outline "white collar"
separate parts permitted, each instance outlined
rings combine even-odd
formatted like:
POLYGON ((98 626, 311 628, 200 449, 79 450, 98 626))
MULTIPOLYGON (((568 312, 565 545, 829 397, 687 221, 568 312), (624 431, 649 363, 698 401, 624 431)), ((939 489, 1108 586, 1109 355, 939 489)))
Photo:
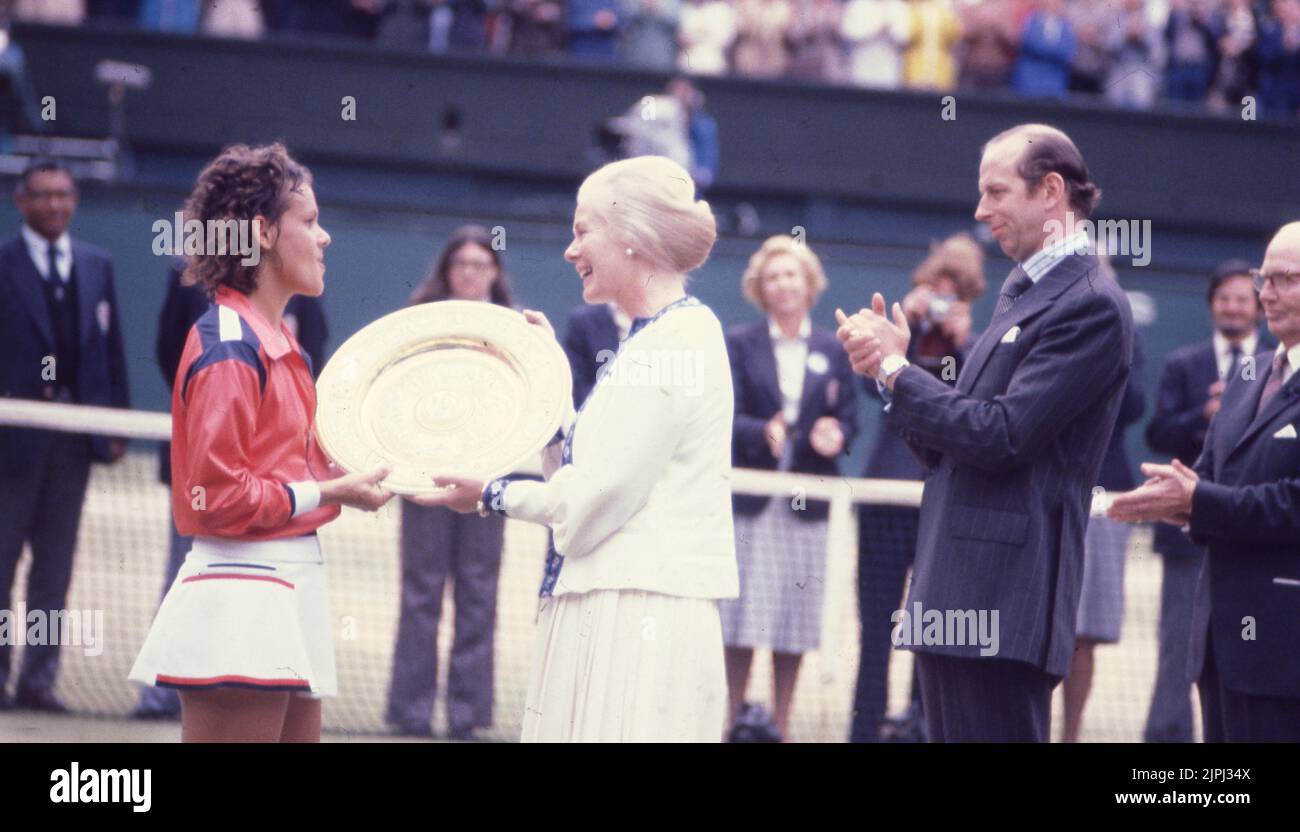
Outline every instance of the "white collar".
POLYGON ((1285 352, 1287 356, 1287 361, 1286 376, 1288 377, 1296 371, 1300 366, 1300 342, 1298 342, 1289 349, 1285 349, 1283 344, 1278 345, 1275 355, 1285 352))
MULTIPOLYGON (((1223 358, 1231 355, 1232 345, 1220 331, 1215 330, 1212 337, 1214 350, 1217 357, 1223 358)), ((1253 356, 1256 350, 1258 337, 1256 332, 1251 331, 1240 343, 1238 347, 1242 356, 1253 356)))
MULTIPOLYGON (((774 317, 769 317, 768 321, 769 325, 768 329, 770 337, 774 342, 782 340, 792 340, 786 339, 780 326, 774 317)), ((809 317, 805 316, 801 322, 796 340, 806 341, 811 336, 811 322, 809 317)))
MULTIPOLYGON (((32 229, 24 222, 21 227, 21 233, 30 252, 39 252, 43 262, 48 253, 49 241, 32 229)), ((65 230, 55 242, 55 246, 66 263, 71 252, 70 239, 69 233, 65 230)))
POLYGON ((1048 272, 1071 254, 1090 252, 1091 243, 1085 230, 1081 229, 1069 236, 1043 248, 1020 264, 1022 269, 1035 284, 1048 272))

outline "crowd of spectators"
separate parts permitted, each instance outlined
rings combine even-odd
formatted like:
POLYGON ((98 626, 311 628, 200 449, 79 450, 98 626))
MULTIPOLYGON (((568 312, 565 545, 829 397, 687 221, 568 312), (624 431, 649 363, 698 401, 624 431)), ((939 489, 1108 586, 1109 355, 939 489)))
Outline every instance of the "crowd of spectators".
POLYGON ((1179 106, 1239 111, 1246 96, 1255 96, 1259 114, 1289 117, 1300 109, 1300 0, 0 0, 0 12, 15 19, 70 23, 109 19, 155 29, 244 37, 311 33, 349 37, 391 47, 605 61, 693 74, 796 79, 879 88, 1007 90, 1026 97, 1101 96, 1119 107, 1144 109, 1160 101, 1179 106))

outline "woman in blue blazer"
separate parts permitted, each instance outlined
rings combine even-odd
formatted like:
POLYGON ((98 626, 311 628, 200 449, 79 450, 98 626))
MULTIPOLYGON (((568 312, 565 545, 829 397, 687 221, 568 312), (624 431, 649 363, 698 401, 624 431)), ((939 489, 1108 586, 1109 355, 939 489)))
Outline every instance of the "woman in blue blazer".
MULTIPOLYGON (((750 260, 741 282, 745 297, 764 313, 764 320, 728 330, 727 341, 734 387, 733 465, 741 467, 840 477, 838 462, 856 435, 856 393, 851 368, 832 331, 813 327, 808 314, 828 284, 817 256, 804 244, 782 234, 768 239, 750 260)), ((788 735, 789 714, 802 653, 818 648, 826 555, 827 503, 803 499, 797 491, 788 498, 734 496, 733 505, 741 587, 739 600, 721 602, 732 723, 742 705, 754 648, 769 648, 773 651, 774 717, 782 738, 788 735)))

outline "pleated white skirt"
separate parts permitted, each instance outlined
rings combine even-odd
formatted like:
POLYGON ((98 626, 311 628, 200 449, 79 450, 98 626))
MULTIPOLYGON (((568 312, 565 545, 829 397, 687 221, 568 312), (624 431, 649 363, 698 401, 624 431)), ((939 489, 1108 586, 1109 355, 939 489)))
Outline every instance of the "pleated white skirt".
POLYGON ((185 690, 231 687, 289 692, 316 697, 337 695, 337 682, 326 569, 318 537, 313 535, 284 540, 249 542, 196 538, 176 579, 167 592, 128 678, 135 683, 185 690))
POLYGON ((522 738, 523 742, 720 742, 726 713, 727 691, 720 620, 715 600, 676 597, 638 590, 598 590, 545 599, 539 620, 537 645, 524 714, 522 738))

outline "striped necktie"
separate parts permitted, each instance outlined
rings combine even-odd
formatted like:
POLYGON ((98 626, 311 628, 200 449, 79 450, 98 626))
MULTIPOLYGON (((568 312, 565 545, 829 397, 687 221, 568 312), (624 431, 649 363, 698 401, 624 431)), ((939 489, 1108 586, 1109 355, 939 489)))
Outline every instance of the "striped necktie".
POLYGON ((1021 294, 1033 285, 1032 281, 1021 267, 1017 265, 1005 280, 998 297, 994 313, 994 317, 1001 315, 1010 308, 1021 294))

